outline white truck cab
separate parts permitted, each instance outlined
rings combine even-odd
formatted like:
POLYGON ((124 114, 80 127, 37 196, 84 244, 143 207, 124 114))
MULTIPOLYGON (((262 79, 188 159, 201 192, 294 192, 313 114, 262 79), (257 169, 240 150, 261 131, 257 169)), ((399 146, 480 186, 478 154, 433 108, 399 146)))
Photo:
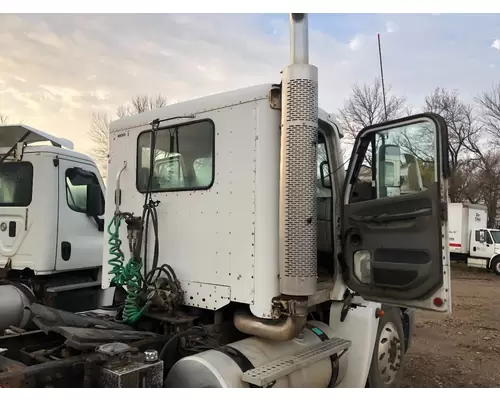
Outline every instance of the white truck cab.
MULTIPOLYGON (((421 115, 376 126, 361 132, 353 151, 346 178, 341 155, 340 130, 333 115, 317 108, 318 138, 287 136, 283 99, 286 85, 265 84, 187 101, 115 121, 111 125, 106 222, 125 212, 143 217, 144 205, 153 205, 157 216, 149 222, 149 242, 142 266, 147 271, 157 271, 161 262, 172 268, 182 290, 182 305, 223 315, 239 305, 248 312, 234 315, 234 325, 253 340, 252 345, 270 352, 271 359, 257 358, 257 365, 265 366, 268 361, 295 351, 292 345, 294 317, 282 320, 292 305, 281 299, 284 295, 307 300, 308 306, 319 309, 325 305, 333 336, 352 342, 345 360, 363 368, 348 368, 337 384, 346 387, 363 387, 370 374, 374 387, 373 346, 380 340, 387 340, 378 330, 392 327, 374 317, 383 304, 399 307, 403 310, 417 308, 443 312, 451 312, 449 261, 446 245, 448 232, 446 221, 440 218, 446 199, 446 166, 440 149, 446 144, 442 120, 433 115, 421 115), (377 137, 382 131, 387 143, 397 143, 403 132, 414 132, 410 139, 418 144, 420 130, 432 131, 433 160, 431 179, 424 184, 408 185, 408 167, 397 178, 403 190, 391 195, 383 191, 387 184, 373 168, 368 191, 358 190, 356 180, 367 153, 372 152, 377 166, 386 155, 384 148, 377 146, 377 137), (289 146, 293 156, 283 154, 283 146, 289 146), (279 353, 272 353, 273 343, 281 349, 279 353), (304 168, 314 175, 303 176, 304 168), (290 347, 279 344, 288 339, 290 347), (111 205, 118 198, 117 207, 111 205)), ((243 387, 253 379, 248 374, 243 382, 236 367, 224 371, 225 358, 209 351, 195 356, 180 359, 169 373, 165 384, 169 387, 198 387, 208 380, 216 387, 243 387)), ((128 227, 122 223, 117 234, 123 244, 124 262, 134 257, 128 227)), ((111 262, 103 266, 103 288, 117 285, 111 280, 118 275, 111 262)), ((143 306, 137 304, 127 316, 131 320, 139 317, 143 306)), ((389 385, 397 373, 387 372, 384 378, 389 385)), ((326 384, 306 379, 302 384, 314 386, 326 384)), ((110 261, 110 250, 105 248, 102 257, 110 261)), ((245 349, 249 358, 258 350, 245 349)), ((129 292, 132 305, 138 296, 129 292)), ((236 342, 233 347, 243 351, 236 342)), ((281 385, 296 385, 290 381, 281 385)))
POLYGON ((496 229, 487 228, 487 207, 479 204, 457 203, 449 203, 448 208, 449 230, 449 247, 450 255, 453 260, 464 261, 470 267, 491 269, 498 275, 500 275, 500 230, 496 229))
MULTIPOLYGON (((37 299, 45 298, 46 303, 60 305, 62 300, 55 303, 48 301, 47 296, 54 298, 56 293, 70 292, 83 287, 100 286, 98 276, 102 264, 103 226, 102 215, 92 215, 93 210, 87 208, 87 191, 98 191, 104 199, 105 190, 104 184, 94 161, 86 155, 73 151, 73 144, 68 140, 59 138, 25 125, 0 126, 0 279, 0 331, 11 325, 23 314, 23 305, 29 304, 32 296, 37 299), (11 296, 20 290, 21 296, 11 296)), ((66 298, 64 308, 74 309, 78 305, 68 303, 66 298)))

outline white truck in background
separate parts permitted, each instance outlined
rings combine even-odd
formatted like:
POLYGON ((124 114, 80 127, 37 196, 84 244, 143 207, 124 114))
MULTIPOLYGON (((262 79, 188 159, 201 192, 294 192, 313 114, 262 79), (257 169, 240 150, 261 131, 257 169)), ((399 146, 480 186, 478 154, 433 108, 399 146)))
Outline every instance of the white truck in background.
POLYGON ((104 222, 101 216, 105 210, 90 210, 87 206, 87 199, 99 195, 104 199, 105 187, 95 162, 86 155, 73 151, 73 143, 25 125, 0 126, 0 335, 11 326, 24 329, 31 325, 25 307, 36 301, 65 310, 75 312, 97 307, 101 290, 101 274, 104 222))
POLYGON ((483 205, 462 203, 448 203, 448 210, 449 244, 450 258, 454 260, 466 262, 468 266, 473 267, 491 269, 498 275, 500 275, 500 230, 496 229, 487 228, 487 207, 483 205))

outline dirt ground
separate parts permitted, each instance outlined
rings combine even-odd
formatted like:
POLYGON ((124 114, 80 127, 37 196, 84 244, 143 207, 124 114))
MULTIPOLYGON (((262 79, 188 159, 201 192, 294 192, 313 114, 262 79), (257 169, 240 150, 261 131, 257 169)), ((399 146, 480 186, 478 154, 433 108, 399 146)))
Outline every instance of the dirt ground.
POLYGON ((491 272, 455 267, 452 271, 452 316, 448 317, 426 312, 417 312, 416 315, 412 347, 408 352, 402 387, 500 387, 500 277, 491 272))

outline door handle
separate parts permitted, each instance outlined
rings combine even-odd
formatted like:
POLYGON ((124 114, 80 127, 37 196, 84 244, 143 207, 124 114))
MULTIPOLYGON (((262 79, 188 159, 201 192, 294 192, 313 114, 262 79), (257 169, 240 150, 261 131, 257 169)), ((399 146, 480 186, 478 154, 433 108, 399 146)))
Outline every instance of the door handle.
POLYGON ((16 235, 16 222, 14 221, 9 221, 9 227, 8 225, 9 233, 9 237, 15 237, 16 235))
POLYGON ((366 216, 359 216, 353 215, 348 218, 355 222, 371 223, 375 222, 376 223, 390 222, 397 221, 402 221, 410 219, 414 219, 419 217, 428 216, 432 215, 432 208, 426 208, 406 213, 390 214, 384 213, 385 214, 366 216))

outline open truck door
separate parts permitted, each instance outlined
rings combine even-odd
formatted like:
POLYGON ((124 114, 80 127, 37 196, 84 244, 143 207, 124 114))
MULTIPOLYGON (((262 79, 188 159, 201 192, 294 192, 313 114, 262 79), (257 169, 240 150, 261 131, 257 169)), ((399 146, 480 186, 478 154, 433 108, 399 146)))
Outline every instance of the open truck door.
POLYGON ((447 179, 449 175, 447 127, 442 117, 428 112, 368 127, 360 132, 355 142, 343 190, 341 229, 342 250, 340 256, 344 280, 350 289, 367 300, 403 307, 424 309, 442 312, 451 312, 451 299, 447 217, 447 179), (354 194, 359 172, 371 169, 371 195, 361 199, 354 194), (387 190, 401 179, 408 180, 408 190, 402 191, 387 190), (397 169, 393 168, 394 146, 399 147, 401 165, 397 169), (396 171, 406 170, 405 177, 393 176, 396 171), (388 155, 391 159, 391 168, 387 168, 388 155))

